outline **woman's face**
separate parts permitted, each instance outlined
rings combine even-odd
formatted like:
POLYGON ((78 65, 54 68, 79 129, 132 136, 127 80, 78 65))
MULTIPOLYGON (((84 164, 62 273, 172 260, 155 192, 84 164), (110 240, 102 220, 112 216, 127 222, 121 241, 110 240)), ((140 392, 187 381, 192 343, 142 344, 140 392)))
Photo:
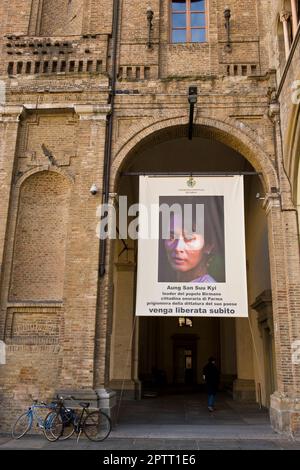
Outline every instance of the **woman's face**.
POLYGON ((169 262, 172 268, 175 270, 183 273, 191 270, 197 267, 202 259, 205 242, 203 234, 193 233, 186 233, 182 228, 181 218, 174 215, 171 221, 170 234, 170 239, 165 240, 165 246, 169 262))

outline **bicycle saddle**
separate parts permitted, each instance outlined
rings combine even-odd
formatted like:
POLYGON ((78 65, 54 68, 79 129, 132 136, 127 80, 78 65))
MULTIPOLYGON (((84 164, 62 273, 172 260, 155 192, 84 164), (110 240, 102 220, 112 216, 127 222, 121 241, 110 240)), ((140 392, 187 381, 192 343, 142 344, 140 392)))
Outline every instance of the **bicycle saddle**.
POLYGON ((86 402, 80 402, 79 405, 84 408, 88 408, 90 405, 90 403, 86 402))

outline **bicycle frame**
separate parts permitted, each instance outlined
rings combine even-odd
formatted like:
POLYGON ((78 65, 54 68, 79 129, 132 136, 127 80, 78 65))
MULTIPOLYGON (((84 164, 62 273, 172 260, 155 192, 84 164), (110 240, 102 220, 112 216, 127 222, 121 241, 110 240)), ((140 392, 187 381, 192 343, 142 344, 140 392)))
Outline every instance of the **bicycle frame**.
POLYGON ((40 416, 37 411, 37 409, 49 409, 53 408, 49 405, 39 404, 33 404, 28 408, 27 415, 29 416, 30 422, 30 429, 31 429, 35 419, 35 422, 36 420, 38 426, 40 429, 44 429, 46 424, 45 422, 45 418, 40 416))
MULTIPOLYGON (((58 397, 58 405, 55 414, 55 416, 59 415, 62 419, 63 428, 60 435, 56 435, 57 439, 67 439, 76 433, 78 442, 83 431, 87 438, 93 441, 100 441, 106 439, 110 433, 111 429, 111 421, 109 417, 98 409, 91 411, 89 409, 90 403, 79 403, 81 409, 80 411, 76 405, 76 409, 72 408, 66 408, 64 403, 66 399, 76 401, 76 399, 72 396, 68 397, 58 397), (91 425, 94 429, 95 424, 100 426, 103 422, 106 430, 103 438, 98 433, 98 428, 96 427, 97 432, 96 437, 90 434, 91 425), (64 415, 65 411, 68 412, 66 418, 68 418, 64 421, 65 416, 64 415), (92 416, 91 422, 88 422, 90 416, 92 416), (96 414, 98 421, 95 421, 95 414, 96 414), (63 433, 66 429, 66 434, 63 433)), ((47 420, 45 420, 45 425, 47 425, 47 420)), ((48 414, 51 416, 52 412, 48 414)))
POLYGON ((76 418, 76 422, 74 422, 74 428, 77 435, 77 442, 79 441, 83 428, 82 424, 83 422, 84 415, 88 415, 88 413, 87 408, 82 408, 80 415, 79 414, 75 416, 78 418, 78 422, 76 418))

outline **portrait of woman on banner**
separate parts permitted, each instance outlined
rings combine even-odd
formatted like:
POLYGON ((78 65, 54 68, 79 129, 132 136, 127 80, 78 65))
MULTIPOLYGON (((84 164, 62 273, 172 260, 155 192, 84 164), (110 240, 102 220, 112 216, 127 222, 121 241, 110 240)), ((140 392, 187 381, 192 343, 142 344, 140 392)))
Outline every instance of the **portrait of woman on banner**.
POLYGON ((160 197, 160 206, 172 208, 177 207, 180 211, 169 212, 169 227, 166 235, 163 225, 165 221, 161 211, 160 215, 160 229, 158 275, 158 282, 197 283, 216 283, 225 282, 225 261, 224 238, 224 201, 222 196, 191 197, 187 196, 160 197), (203 223, 199 223, 197 216, 199 207, 203 207, 203 223), (191 208, 187 219, 184 215, 187 206, 191 208))

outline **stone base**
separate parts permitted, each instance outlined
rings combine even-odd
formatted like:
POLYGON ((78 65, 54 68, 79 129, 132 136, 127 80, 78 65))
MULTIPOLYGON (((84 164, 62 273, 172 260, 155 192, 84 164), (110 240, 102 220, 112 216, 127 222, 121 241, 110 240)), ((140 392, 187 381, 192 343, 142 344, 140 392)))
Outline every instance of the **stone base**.
POLYGON ((110 380, 109 387, 116 391, 118 398, 122 396, 122 399, 131 400, 140 400, 141 398, 141 382, 138 380, 121 380, 115 379, 111 381, 110 380))
POLYGON ((255 403, 256 401, 256 397, 255 382, 254 380, 236 379, 233 384, 233 398, 235 401, 247 403, 255 403))
POLYGON ((111 410, 117 405, 117 399, 116 392, 110 389, 102 388, 100 389, 96 389, 96 393, 98 398, 98 407, 105 412, 110 415, 111 410))
POLYGON ((80 407, 78 402, 89 402, 91 408, 97 408, 98 406, 98 399, 95 390, 91 389, 61 389, 57 391, 56 392, 55 397, 56 399, 56 395, 64 397, 70 396, 74 397, 75 400, 65 400, 65 402, 66 406, 74 408, 80 407))
POLYGON ((95 390, 91 389, 71 390, 59 390, 55 393, 60 396, 73 396, 75 400, 66 400, 65 402, 67 406, 75 408, 75 407, 79 407, 79 402, 90 402, 90 408, 99 408, 103 411, 109 416, 112 417, 113 413, 113 409, 115 408, 117 403, 116 396, 116 392, 105 388, 95 390))
POLYGON ((222 390, 228 393, 232 396, 233 392, 233 385, 236 379, 236 375, 230 374, 221 374, 220 381, 220 390, 222 390))
POLYGON ((275 431, 282 433, 288 434, 289 436, 300 437, 300 398, 290 398, 280 394, 279 392, 275 392, 271 397, 270 410, 270 416, 271 424, 275 431))

